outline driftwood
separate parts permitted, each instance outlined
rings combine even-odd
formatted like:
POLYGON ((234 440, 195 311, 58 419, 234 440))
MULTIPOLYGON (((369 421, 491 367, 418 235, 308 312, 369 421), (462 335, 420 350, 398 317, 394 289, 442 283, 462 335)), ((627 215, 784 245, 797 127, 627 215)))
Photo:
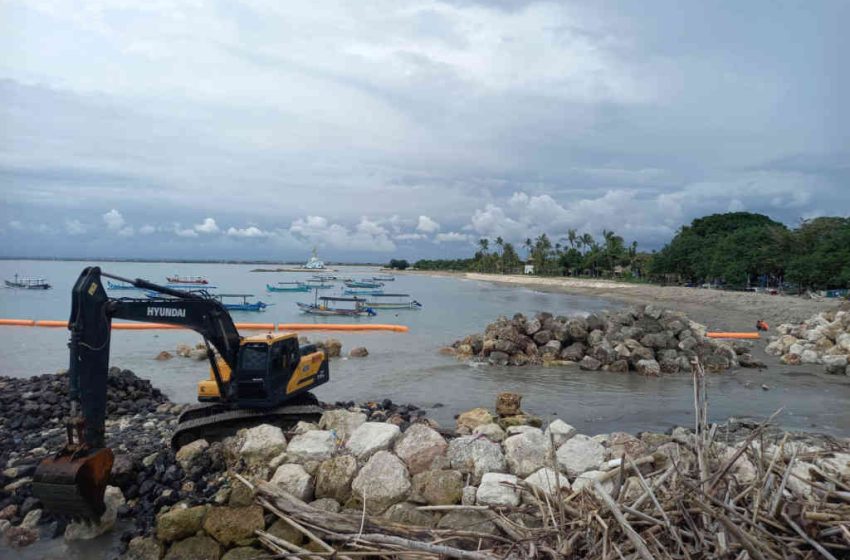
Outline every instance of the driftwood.
MULTIPOLYGON (((532 558, 655 559, 693 559, 710 558, 782 560, 793 558, 850 558, 850 481, 840 479, 817 468, 810 469, 811 480, 799 476, 794 464, 815 459, 810 453, 798 453, 798 446, 788 453, 789 434, 774 437, 770 452, 766 428, 776 415, 757 425, 732 454, 720 454, 721 428, 708 422, 708 403, 705 376, 698 361, 693 363, 695 430, 692 436, 674 438, 673 445, 642 457, 624 456, 604 475, 583 491, 548 495, 520 481, 517 487, 527 496, 522 506, 499 508, 480 506, 420 506, 419 510, 436 512, 465 511, 483 515, 499 528, 500 535, 405 525, 362 513, 330 513, 310 506, 269 483, 240 480, 256 490, 258 502, 269 512, 281 518, 304 535, 316 553, 258 531, 259 540, 279 558, 323 560, 327 558, 354 559, 369 556, 379 557, 454 558, 460 560, 486 560, 532 558), (736 473, 740 461, 752 467, 743 482, 736 473), (615 478, 615 491, 610 494, 601 483, 615 478), (638 487, 624 485, 626 477, 637 476, 638 487)), ((831 450, 847 449, 834 442, 831 450)))

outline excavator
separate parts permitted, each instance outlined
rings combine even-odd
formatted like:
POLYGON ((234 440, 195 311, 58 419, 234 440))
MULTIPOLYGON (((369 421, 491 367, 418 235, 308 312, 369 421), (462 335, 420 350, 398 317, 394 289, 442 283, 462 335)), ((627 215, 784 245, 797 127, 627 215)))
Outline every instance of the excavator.
POLYGON ((328 358, 313 345, 300 346, 295 332, 241 337, 227 310, 205 291, 191 292, 169 288, 141 279, 133 280, 102 272, 99 267, 88 267, 82 271, 72 290, 68 372, 70 411, 66 424, 67 443, 61 450, 41 462, 34 473, 33 492, 49 511, 65 516, 95 520, 106 510, 103 499, 114 457, 105 440, 109 355, 112 320, 149 321, 192 329, 202 335, 210 365, 210 378, 198 383, 198 399, 201 404, 186 409, 180 416, 170 444, 174 449, 200 438, 221 438, 243 427, 265 422, 286 426, 301 420, 316 422, 323 411, 310 391, 329 380, 328 358), (101 281, 104 276, 160 295, 155 298, 109 298, 101 281))

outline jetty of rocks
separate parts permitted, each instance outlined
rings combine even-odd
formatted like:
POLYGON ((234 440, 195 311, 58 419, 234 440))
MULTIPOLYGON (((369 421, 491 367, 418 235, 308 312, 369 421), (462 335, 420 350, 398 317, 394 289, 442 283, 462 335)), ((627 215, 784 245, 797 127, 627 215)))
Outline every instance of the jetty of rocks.
POLYGON ((850 375, 850 304, 845 304, 840 308, 822 312, 799 324, 781 324, 776 329, 778 335, 771 338, 765 350, 769 354, 780 357, 782 363, 788 365, 813 364, 823 364, 825 373, 835 375, 850 375))
POLYGON ((511 318, 501 317, 487 326, 483 334, 473 334, 455 342, 445 351, 465 360, 481 360, 496 365, 522 366, 527 365, 578 365, 582 370, 622 372, 635 371, 641 374, 654 376, 691 370, 691 361, 698 357, 707 371, 716 372, 735 367, 766 367, 753 357, 750 343, 745 341, 729 342, 707 338, 705 326, 690 320, 682 313, 663 309, 652 304, 615 311, 576 317, 556 316, 545 311, 529 318, 519 312, 511 318))

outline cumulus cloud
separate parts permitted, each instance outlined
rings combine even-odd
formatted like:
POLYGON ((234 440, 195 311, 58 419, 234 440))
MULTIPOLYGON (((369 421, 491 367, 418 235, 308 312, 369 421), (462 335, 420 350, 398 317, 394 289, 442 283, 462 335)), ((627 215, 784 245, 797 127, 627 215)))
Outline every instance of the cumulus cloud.
POLYGON ((428 237, 424 234, 416 233, 402 233, 394 236, 393 238, 398 241, 409 241, 425 239, 428 237))
POLYGON ((109 230, 118 231, 122 229, 125 224, 125 220, 121 213, 116 209, 113 208, 108 212, 102 215, 103 220, 109 230))
POLYGON ((133 227, 131 226, 125 226, 118 231, 118 235, 124 237, 129 237, 133 236, 135 232, 133 227))
POLYGON ((80 235, 85 233, 88 229, 88 227, 77 219, 66 219, 65 224, 65 231, 70 235, 80 235))
POLYGON ((231 237, 244 238, 252 238, 265 237, 269 235, 268 233, 255 226, 249 226, 245 228, 238 228, 232 227, 228 228, 226 234, 231 237))
POLYGON ((435 236, 434 241, 437 243, 453 243, 468 242, 472 239, 470 235, 462 233, 456 232, 447 232, 445 233, 440 233, 435 236))
POLYGON ((364 217, 352 229, 341 224, 331 223, 325 218, 320 216, 309 216, 294 220, 288 230, 290 234, 311 244, 330 247, 338 249, 374 251, 379 252, 387 252, 395 250, 396 246, 391 238, 388 230, 377 222, 364 217))
POLYGON ((219 228, 216 222, 213 218, 207 217, 202 223, 194 225, 194 230, 200 233, 207 234, 211 234, 219 232, 219 228))
POLYGON ((154 233, 158 229, 154 226, 149 224, 145 224, 139 228, 139 233, 143 235, 149 235, 154 233))
POLYGON ((437 232, 441 228, 440 224, 429 217, 424 215, 420 215, 418 219, 418 223, 416 229, 419 233, 420 232, 428 234, 437 232))
POLYGON ((182 228, 179 224, 175 224, 173 231, 179 237, 190 238, 194 238, 198 237, 198 233, 195 229, 191 228, 182 228))

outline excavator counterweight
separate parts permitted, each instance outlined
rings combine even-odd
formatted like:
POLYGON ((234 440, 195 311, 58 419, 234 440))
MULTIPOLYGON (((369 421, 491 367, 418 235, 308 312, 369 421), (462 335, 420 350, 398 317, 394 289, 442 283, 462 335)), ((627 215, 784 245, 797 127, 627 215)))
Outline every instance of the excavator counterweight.
POLYGON ((131 280, 104 273, 97 266, 84 269, 72 290, 72 308, 69 322, 70 338, 69 382, 70 416, 66 422, 67 444, 57 454, 42 461, 34 474, 33 492, 50 512, 97 520, 105 510, 103 499, 113 463, 113 453, 105 443, 105 427, 111 322, 113 318, 137 321, 154 320, 195 330, 203 337, 210 366, 210 380, 199 383, 199 398, 204 404, 181 415, 171 441, 174 448, 201 437, 216 438, 233 433, 236 429, 261 422, 291 425, 300 420, 316 421, 323 411, 309 390, 329 381, 328 358, 311 346, 300 347, 295 334, 262 335, 244 338, 240 336, 227 310, 216 300, 205 293, 186 292, 157 285, 141 279, 131 280), (154 299, 109 298, 101 282, 101 276, 106 276, 162 295, 154 299))

